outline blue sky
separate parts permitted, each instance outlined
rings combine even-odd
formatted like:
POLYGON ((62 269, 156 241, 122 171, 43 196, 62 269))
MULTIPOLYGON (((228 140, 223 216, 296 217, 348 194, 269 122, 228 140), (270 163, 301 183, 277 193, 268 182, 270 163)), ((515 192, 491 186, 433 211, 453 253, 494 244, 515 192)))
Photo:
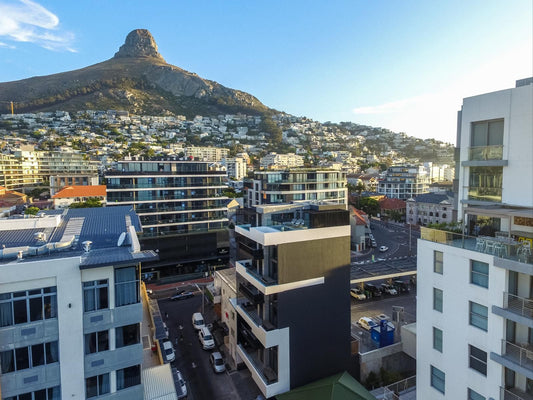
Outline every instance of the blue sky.
POLYGON ((127 0, 61 1, 0 0, 0 81, 10 81, 76 69, 111 58, 132 29, 148 28, 158 44, 160 53, 170 63, 227 86, 253 94, 269 107, 321 121, 348 121, 382 127, 420 137, 455 142, 456 113, 464 97, 514 87, 515 80, 533 75, 532 2, 528 0, 495 1, 491 0, 401 1, 338 0, 246 1, 242 0, 148 1, 127 0))

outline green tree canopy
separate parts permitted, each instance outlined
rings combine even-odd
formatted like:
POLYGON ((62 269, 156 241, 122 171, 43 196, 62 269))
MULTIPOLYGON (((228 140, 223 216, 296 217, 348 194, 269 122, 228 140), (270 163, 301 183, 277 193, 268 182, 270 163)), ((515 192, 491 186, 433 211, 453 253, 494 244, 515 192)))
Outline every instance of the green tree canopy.
POLYGON ((370 216, 376 216, 380 212, 380 208, 379 204, 377 200, 369 197, 366 197, 359 200, 359 205, 360 209, 370 216))

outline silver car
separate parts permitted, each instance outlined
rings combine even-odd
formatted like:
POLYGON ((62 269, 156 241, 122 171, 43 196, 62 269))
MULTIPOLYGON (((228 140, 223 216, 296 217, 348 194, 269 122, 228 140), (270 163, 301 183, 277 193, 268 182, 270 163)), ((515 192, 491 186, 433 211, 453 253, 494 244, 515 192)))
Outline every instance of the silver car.
POLYGON ((218 373, 224 372, 226 369, 222 356, 220 352, 214 352, 210 354, 210 362, 215 372, 218 373))

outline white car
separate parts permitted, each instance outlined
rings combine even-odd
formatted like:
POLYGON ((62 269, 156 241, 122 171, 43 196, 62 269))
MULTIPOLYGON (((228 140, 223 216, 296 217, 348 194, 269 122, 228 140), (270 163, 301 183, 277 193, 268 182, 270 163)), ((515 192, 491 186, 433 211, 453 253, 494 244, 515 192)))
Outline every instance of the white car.
POLYGON ((398 293, 396 289, 391 285, 383 283, 382 285, 381 283, 381 291, 390 295, 397 295, 398 293))
POLYGON ((379 251, 382 252, 386 252, 389 248, 386 246, 380 246, 379 251))
POLYGON ((366 295, 358 288, 353 288, 351 289, 350 290, 350 296, 358 300, 364 300, 366 299, 366 295))
POLYGON ((210 362, 215 372, 218 373, 224 372, 226 368, 222 356, 220 352, 214 352, 210 354, 210 362))
POLYGON ((183 398, 185 398, 187 395, 187 390, 186 383, 180 371, 176 370, 177 383, 179 384, 179 388, 181 389, 181 394, 178 393, 178 399, 183 398))
POLYGON ((171 362, 175 361, 175 352, 171 341, 165 338, 162 342, 162 347, 164 357, 167 362, 171 362))
POLYGON ((204 350, 209 350, 214 348, 215 347, 215 343, 213 337, 211 333, 207 327, 204 327, 199 330, 198 335, 199 340, 204 350))
POLYGON ((367 317, 361 317, 358 322, 359 325, 364 329, 368 331, 370 331, 373 327, 377 327, 378 326, 376 322, 374 322, 371 318, 367 317))

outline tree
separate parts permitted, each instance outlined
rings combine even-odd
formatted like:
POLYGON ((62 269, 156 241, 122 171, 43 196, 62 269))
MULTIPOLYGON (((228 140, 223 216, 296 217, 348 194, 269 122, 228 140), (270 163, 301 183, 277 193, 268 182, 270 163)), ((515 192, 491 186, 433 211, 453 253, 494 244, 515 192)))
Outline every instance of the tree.
POLYGON ((73 203, 68 207, 71 208, 91 208, 102 207, 102 205, 101 201, 97 198, 89 198, 84 202, 73 203))
POLYGON ((270 139, 273 144, 282 144, 282 131, 279 127, 273 120, 270 116, 263 116, 260 126, 260 130, 270 134, 270 139))
POLYGON ((370 216, 376 216, 380 213, 380 208, 379 204, 377 200, 370 197, 366 197, 361 199, 360 198, 359 205, 360 209, 370 216))
POLYGON ((25 215, 35 215, 41 210, 37 207, 35 207, 31 206, 33 207, 28 207, 24 212, 25 215))

